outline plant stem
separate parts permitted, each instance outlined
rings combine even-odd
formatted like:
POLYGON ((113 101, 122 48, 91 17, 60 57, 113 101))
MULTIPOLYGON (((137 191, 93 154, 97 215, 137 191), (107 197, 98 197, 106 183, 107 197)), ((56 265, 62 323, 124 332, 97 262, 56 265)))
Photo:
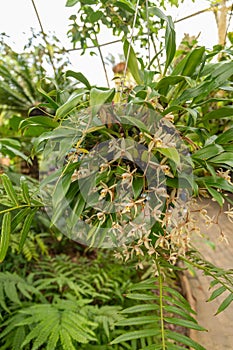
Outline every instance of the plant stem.
POLYGON ((99 52, 100 57, 104 71, 108 88, 110 88, 110 85, 107 72, 106 68, 106 64, 105 64, 103 55, 102 54, 101 48, 98 41, 97 35, 95 32, 95 39, 97 44, 97 48, 99 52))
MULTIPOLYGON (((0 215, 2 215, 2 214, 16 210, 18 210, 24 208, 28 208, 32 207, 31 205, 27 204, 23 205, 20 205, 15 207, 11 207, 11 208, 0 211, 0 215)), ((42 204, 40 205, 33 205, 34 208, 38 208, 37 207, 39 208, 43 206, 42 204)))
MULTIPOLYGON (((121 42, 123 41, 120 39, 116 39, 118 40, 114 40, 110 42, 108 42, 101 44, 97 45, 100 47, 102 47, 110 45, 121 42)), ((84 49, 81 47, 80 47, 78 48, 65 49, 65 48, 60 51, 65 52, 80 51, 84 49)), ((86 47, 86 49, 91 49, 96 48, 95 44, 90 46, 86 47)), ((54 52, 58 53, 60 52, 56 51, 54 52)))
POLYGON ((161 76, 162 74, 162 70, 159 59, 159 54, 157 50, 153 35, 151 33, 151 37, 150 35, 152 42, 153 46, 156 57, 156 59, 158 67, 160 74, 161 76))
POLYGON ((219 4, 215 4, 217 5, 214 5, 210 7, 199 11, 184 17, 180 19, 174 21, 174 23, 177 23, 193 17, 206 12, 211 11, 212 11, 219 6, 219 4))
MULTIPOLYGON (((208 267, 204 265, 204 266, 189 260, 183 257, 180 257, 181 260, 204 272, 208 274, 208 276, 210 276, 215 280, 216 280, 222 285, 231 293, 233 292, 231 288, 225 283, 215 274, 210 271, 208 267)), ((224 274, 226 275, 226 273, 224 270, 224 274)))
POLYGON ((159 301, 160 313, 161 331, 162 349, 160 350, 166 350, 165 337, 164 319, 163 308, 163 279, 161 273, 159 262, 156 259, 156 263, 159 279, 159 301))
POLYGON ((55 78, 56 78, 56 69, 53 62, 52 56, 49 49, 49 42, 47 41, 46 34, 43 27, 38 11, 36 6, 34 0, 31 0, 36 16, 39 23, 39 24, 44 41, 46 45, 48 55, 49 59, 50 62, 53 69, 55 78))
POLYGON ((149 9, 148 0, 146 0, 146 16, 147 20, 146 18, 147 24, 147 32, 148 48, 148 54, 149 66, 150 64, 151 59, 150 48, 150 34, 149 19, 149 9))

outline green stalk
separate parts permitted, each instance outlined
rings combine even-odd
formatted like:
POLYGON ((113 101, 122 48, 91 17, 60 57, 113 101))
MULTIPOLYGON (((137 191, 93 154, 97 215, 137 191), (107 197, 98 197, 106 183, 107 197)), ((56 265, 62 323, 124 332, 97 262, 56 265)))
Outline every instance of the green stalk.
MULTIPOLYGON (((24 208, 32 208, 32 205, 26 204, 25 205, 21 205, 9 208, 10 209, 7 209, 0 211, 0 215, 16 210, 18 210, 24 208)), ((42 204, 40 205, 33 205, 33 208, 39 208, 43 206, 42 204)))
MULTIPOLYGON (((216 273, 212 273, 208 268, 209 267, 204 266, 189 260, 183 257, 179 257, 180 259, 181 260, 189 264, 198 269, 203 271, 203 272, 207 274, 208 272, 208 276, 212 277, 213 279, 218 281, 218 283, 225 287, 231 294, 233 292, 231 288, 218 277, 216 273)), ((224 276, 226 276, 226 272, 224 272, 224 276)), ((225 279, 229 280, 230 282, 232 281, 227 278, 225 279)))
POLYGON ((165 337, 164 317, 163 308, 163 281, 159 264, 159 263, 156 259, 156 263, 159 279, 159 303, 160 313, 161 331, 162 349, 162 350, 166 350, 165 337))

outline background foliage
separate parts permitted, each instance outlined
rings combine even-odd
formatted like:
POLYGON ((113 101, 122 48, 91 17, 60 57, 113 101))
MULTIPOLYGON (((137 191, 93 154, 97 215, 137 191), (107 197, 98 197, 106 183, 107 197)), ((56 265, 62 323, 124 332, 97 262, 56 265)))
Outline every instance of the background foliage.
MULTIPOLYGON (((226 297, 216 312, 222 312, 232 302, 232 270, 225 271, 205 261, 190 245, 190 234, 199 230, 192 218, 192 210, 186 197, 180 208, 180 161, 192 169, 192 174, 186 175, 185 189, 192 189, 192 197, 204 195, 214 199, 222 209, 225 202, 232 206, 233 113, 232 104, 232 46, 224 47, 217 45, 211 50, 202 47, 194 40, 190 42, 184 41, 177 51, 173 20, 151 2, 103 1, 67 1, 67 7, 78 4, 78 14, 71 17, 72 25, 68 33, 74 46, 79 44, 84 53, 90 43, 99 48, 98 34, 103 25, 111 28, 114 34, 121 37, 129 81, 125 71, 120 74, 115 88, 93 86, 82 73, 68 70, 64 52, 56 38, 46 39, 45 45, 33 43, 39 38, 34 34, 24 55, 17 54, 3 41, 0 63, 1 156, 10 160, 9 167, 2 165, 0 217, 1 226, 0 247, 1 270, 0 275, 1 349, 149 349, 178 349, 190 347, 199 350, 204 348, 188 337, 187 329, 205 330, 196 322, 194 312, 177 286, 178 275, 185 267, 178 267, 178 261, 201 270, 211 278, 209 302, 226 292, 226 297), (96 194, 92 207, 84 201, 78 178, 83 159, 97 143, 121 140, 123 135, 132 142, 140 142, 148 151, 142 160, 147 166, 154 155, 159 160, 160 170, 166 184, 165 206, 158 209, 155 223, 145 232, 142 225, 131 241, 115 252, 96 249, 87 250, 81 245, 70 243, 55 226, 69 205, 75 215, 70 220, 71 235, 77 218, 88 220, 91 227, 89 234, 90 245, 95 246, 99 228, 114 229, 117 235, 124 234, 125 223, 136 218, 150 201, 147 197, 149 192, 143 171, 120 155, 102 169, 96 183, 96 194), (38 172, 32 174, 32 165, 37 167, 42 153, 51 143, 56 146, 61 160, 65 158, 67 163, 61 163, 55 177, 57 189, 54 193, 54 215, 49 219, 45 213, 46 205, 38 179, 38 172), (102 199, 110 205, 115 194, 113 189, 123 181, 133 196, 122 210, 119 218, 102 212, 94 204, 102 199), (178 154, 176 144, 169 142, 172 128, 186 146, 188 153, 178 154), (46 57, 53 62, 54 76, 46 79, 46 71, 43 67, 46 57), (117 121, 114 108, 119 101, 124 103, 124 117, 117 121), (186 219, 174 220, 170 225, 169 212, 178 213, 185 208, 186 219), (145 50, 138 56, 134 40, 134 35, 145 50), (167 139, 155 132, 157 125, 163 125, 167 139), (26 174, 22 169, 22 160, 31 166, 26 174), (146 109, 149 123, 145 124, 143 117, 146 109), (104 104, 108 106, 107 112, 99 107, 104 104), (162 41, 156 41, 161 32, 162 41)), ((50 176, 42 184, 47 186, 54 177, 50 176)), ((209 215, 198 209, 208 222, 209 215)), ((127 151, 121 142, 120 151, 127 151)), ((229 219, 233 212, 229 209, 229 219)))

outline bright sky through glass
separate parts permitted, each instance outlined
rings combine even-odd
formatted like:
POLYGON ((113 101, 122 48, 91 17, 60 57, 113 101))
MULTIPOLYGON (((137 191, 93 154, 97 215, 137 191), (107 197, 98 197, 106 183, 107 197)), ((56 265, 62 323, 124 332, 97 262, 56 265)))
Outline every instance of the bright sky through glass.
MULTIPOLYGON (((14 42, 14 48, 20 52, 27 40, 30 35, 30 28, 32 27, 39 31, 39 25, 32 5, 31 0, 9 0, 2 2, 0 14, 0 32, 4 32, 11 37, 11 42, 14 42)), ((35 0, 36 4, 45 32, 55 32, 55 34, 66 48, 72 47, 66 34, 68 30, 69 20, 69 16, 76 13, 76 7, 66 8, 65 6, 66 0, 35 0)), ((178 45, 185 32, 197 36, 200 32, 199 43, 200 44, 210 48, 217 43, 217 30, 213 13, 207 12, 176 24, 177 38, 178 45)), ((90 80, 92 84, 105 84, 104 76, 99 59, 85 54, 85 58, 80 56, 80 52, 73 52, 71 55, 72 68, 76 71, 82 71, 90 80)), ((178 9, 174 7, 166 9, 165 13, 171 15, 174 20, 182 18, 188 15, 209 7, 209 2, 206 0, 196 0, 194 4, 191 0, 184 0, 184 4, 181 4, 178 9)), ((103 48, 103 54, 105 58, 110 53, 117 57, 118 53, 122 53, 122 43, 114 44, 103 48)), ((112 38, 109 32, 104 32, 99 38, 100 43, 111 41, 112 38)), ((111 67, 109 65, 109 77, 112 77, 111 67)))

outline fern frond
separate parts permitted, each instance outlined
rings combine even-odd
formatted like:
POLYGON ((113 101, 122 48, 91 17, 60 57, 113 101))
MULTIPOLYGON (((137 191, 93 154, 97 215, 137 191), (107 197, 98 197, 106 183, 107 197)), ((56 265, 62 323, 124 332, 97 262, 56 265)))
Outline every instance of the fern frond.
POLYGON ((129 331, 125 332, 113 340, 110 344, 122 344, 122 342, 128 342, 133 340, 137 340, 137 349, 145 350, 156 349, 177 350, 181 348, 181 343, 186 346, 191 346, 197 350, 205 349, 186 336, 178 338, 177 333, 169 330, 169 324, 175 324, 181 326, 187 329, 191 328, 200 331, 206 330, 199 325, 192 315, 194 313, 187 301, 176 289, 166 286, 161 277, 146 280, 142 282, 133 285, 126 296, 131 299, 139 300, 140 304, 122 310, 121 313, 125 318, 115 324, 119 327, 129 327, 129 331), (138 328, 138 330, 130 330, 133 326, 138 328))
POLYGON ((54 350, 56 347, 57 342, 58 344, 59 336, 59 326, 57 323, 53 328, 49 335, 47 345, 46 350, 54 350))
POLYGON ((210 262, 205 260, 198 252, 194 252, 196 254, 190 253, 189 260, 183 258, 181 259, 197 269, 201 270, 204 274, 212 279, 210 285, 210 289, 217 287, 211 294, 208 300, 209 301, 215 300, 217 298, 224 295, 225 297, 221 303, 217 311, 216 310, 216 315, 223 311, 230 305, 233 300, 233 269, 226 270, 218 267, 214 265, 210 262))
MULTIPOLYGON (((31 350, 37 350, 46 345, 47 345, 46 349, 51 350, 56 348, 57 344, 61 343, 63 350, 68 349, 76 349, 75 344, 83 344, 96 341, 94 330, 97 326, 97 324, 88 320, 87 316, 82 315, 76 303, 63 300, 57 300, 56 303, 50 304, 35 304, 32 306, 19 310, 16 315, 10 316, 7 321, 3 324, 4 329, 0 337, 2 343, 6 338, 6 342, 9 343, 9 333, 11 333, 15 336, 18 332, 19 327, 29 330, 21 345, 22 348, 29 346, 31 350)), ((85 314, 85 310, 81 311, 85 314)))
POLYGON ((5 305, 7 305, 7 300, 15 304, 20 306, 22 301, 25 300, 32 300, 32 295, 38 295, 40 294, 38 290, 28 281, 19 276, 15 273, 5 272, 0 272, 0 305, 5 311, 9 312, 9 308, 5 305))

